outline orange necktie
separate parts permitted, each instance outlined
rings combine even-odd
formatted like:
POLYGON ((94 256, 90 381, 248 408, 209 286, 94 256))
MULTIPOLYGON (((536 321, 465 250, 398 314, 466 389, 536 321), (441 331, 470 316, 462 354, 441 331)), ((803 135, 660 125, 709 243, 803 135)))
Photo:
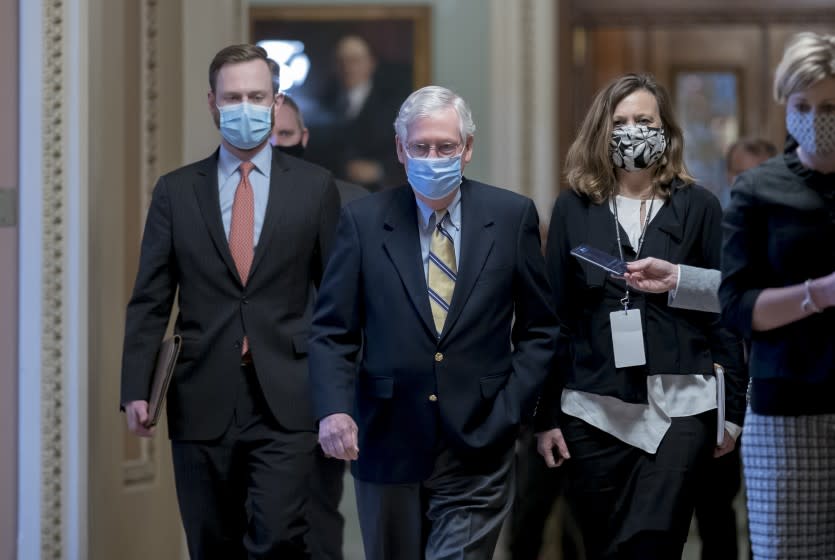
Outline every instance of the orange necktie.
MULTIPOLYGON (((251 162, 242 162, 239 168, 240 180, 235 193, 232 211, 229 238, 229 247, 242 283, 246 287, 254 255, 254 196, 252 186, 248 177, 255 165, 251 162)), ((247 353, 249 349, 248 340, 245 335, 242 346, 242 355, 247 353)))

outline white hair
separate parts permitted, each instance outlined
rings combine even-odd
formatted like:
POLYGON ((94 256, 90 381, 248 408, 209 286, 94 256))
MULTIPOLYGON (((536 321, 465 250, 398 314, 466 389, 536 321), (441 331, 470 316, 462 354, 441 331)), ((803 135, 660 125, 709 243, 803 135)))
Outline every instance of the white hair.
POLYGON ((412 93, 403 103, 394 122, 394 128, 398 137, 404 142, 408 136, 408 127, 417 119, 431 116, 442 110, 450 108, 454 109, 458 115, 460 132, 462 142, 466 142, 467 138, 474 135, 476 128, 472 118, 471 110, 464 99, 449 89, 439 86, 426 86, 412 93))

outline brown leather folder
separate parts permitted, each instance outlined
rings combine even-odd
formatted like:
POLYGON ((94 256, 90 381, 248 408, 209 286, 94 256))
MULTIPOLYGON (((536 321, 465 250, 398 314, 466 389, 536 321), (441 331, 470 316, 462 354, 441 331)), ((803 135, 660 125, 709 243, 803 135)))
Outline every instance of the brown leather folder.
POLYGON ((153 374, 149 402, 147 427, 153 427, 158 423, 164 406, 164 402, 182 345, 182 338, 177 334, 163 340, 159 349, 153 374))

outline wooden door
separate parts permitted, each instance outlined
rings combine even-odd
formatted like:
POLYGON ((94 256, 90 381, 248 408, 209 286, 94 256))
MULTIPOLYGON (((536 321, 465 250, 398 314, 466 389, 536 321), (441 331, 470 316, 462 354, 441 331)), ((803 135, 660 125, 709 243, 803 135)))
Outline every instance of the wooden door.
POLYGON ((180 518, 175 496, 170 448, 164 423, 152 439, 141 439, 129 433, 119 409, 121 359, 126 308, 136 274, 144 210, 154 177, 147 178, 149 164, 165 171, 179 165, 181 113, 179 95, 181 49, 180 0, 165 2, 121 0, 92 0, 90 30, 91 60, 88 71, 90 83, 89 152, 90 186, 89 261, 89 354, 88 545, 89 560, 143 560, 182 560, 185 556, 180 518))

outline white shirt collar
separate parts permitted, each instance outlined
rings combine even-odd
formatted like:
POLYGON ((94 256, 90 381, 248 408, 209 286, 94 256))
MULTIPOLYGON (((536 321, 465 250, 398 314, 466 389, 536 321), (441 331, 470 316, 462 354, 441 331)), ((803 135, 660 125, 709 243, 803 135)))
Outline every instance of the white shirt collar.
POLYGON ((459 186, 453 199, 446 209, 437 211, 437 212, 431 208, 419 198, 415 197, 418 209, 418 213, 420 220, 420 225, 423 230, 427 230, 430 226, 430 220, 433 213, 439 214, 432 226, 440 220, 445 212, 449 212, 449 217, 448 221, 455 229, 460 231, 461 217, 461 190, 459 186))

